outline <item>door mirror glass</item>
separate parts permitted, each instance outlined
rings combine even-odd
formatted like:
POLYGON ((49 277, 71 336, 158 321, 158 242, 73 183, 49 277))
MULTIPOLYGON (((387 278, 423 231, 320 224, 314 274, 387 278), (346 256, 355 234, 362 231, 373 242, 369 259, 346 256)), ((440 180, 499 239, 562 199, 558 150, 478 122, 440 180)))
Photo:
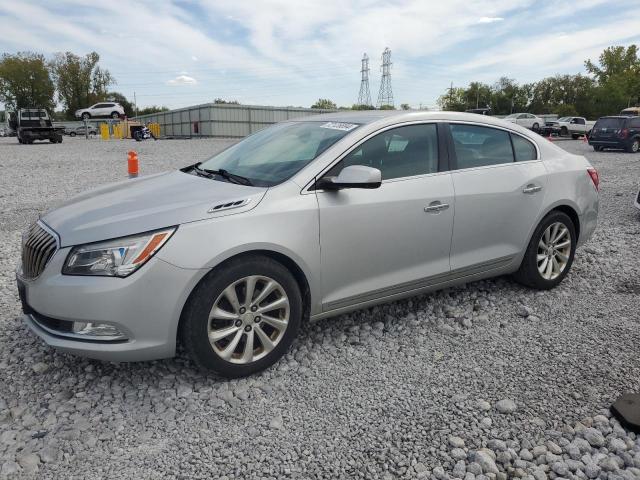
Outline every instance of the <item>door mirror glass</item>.
POLYGON ((359 188, 372 189, 380 187, 382 179, 382 175, 379 169, 361 165, 353 165, 344 168, 337 177, 325 177, 319 180, 317 184, 317 188, 328 190, 335 190, 347 188, 359 188))

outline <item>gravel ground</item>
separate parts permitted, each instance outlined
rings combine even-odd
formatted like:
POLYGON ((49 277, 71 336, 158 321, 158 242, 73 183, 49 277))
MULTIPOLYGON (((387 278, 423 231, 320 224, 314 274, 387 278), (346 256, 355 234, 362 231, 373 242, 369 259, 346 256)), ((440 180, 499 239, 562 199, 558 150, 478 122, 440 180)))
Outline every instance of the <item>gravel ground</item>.
POLYGON ((600 224, 594 238, 578 252, 571 274, 553 291, 535 293, 505 278, 479 282, 306 325, 291 352, 271 370, 250 378, 228 381, 202 374, 185 358, 134 364, 107 364, 59 354, 44 345, 22 325, 12 270, 19 256, 20 232, 41 213, 81 190, 126 176, 126 150, 137 147, 143 175, 203 159, 230 142, 219 140, 180 140, 137 143, 64 138, 64 144, 21 146, 13 139, 0 139, 0 437, 0 477, 85 479, 102 478, 292 478, 309 479, 364 478, 507 479, 581 478, 622 479, 640 478, 640 437, 622 428, 606 410, 621 393, 637 391, 640 377, 640 276, 640 216, 631 204, 640 180, 640 155, 606 152, 597 154, 581 141, 560 142, 564 149, 586 155, 601 172, 600 224))

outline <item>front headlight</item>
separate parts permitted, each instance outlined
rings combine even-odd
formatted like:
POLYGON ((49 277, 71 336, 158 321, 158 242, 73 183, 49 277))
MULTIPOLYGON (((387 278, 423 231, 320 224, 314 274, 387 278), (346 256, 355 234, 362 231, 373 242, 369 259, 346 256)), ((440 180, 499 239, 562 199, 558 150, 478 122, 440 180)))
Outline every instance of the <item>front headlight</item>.
POLYGON ((162 247, 175 231, 176 227, 141 234, 95 243, 87 244, 74 247, 69 254, 65 262, 62 273, 68 275, 106 276, 125 277, 131 274, 143 265, 162 247))

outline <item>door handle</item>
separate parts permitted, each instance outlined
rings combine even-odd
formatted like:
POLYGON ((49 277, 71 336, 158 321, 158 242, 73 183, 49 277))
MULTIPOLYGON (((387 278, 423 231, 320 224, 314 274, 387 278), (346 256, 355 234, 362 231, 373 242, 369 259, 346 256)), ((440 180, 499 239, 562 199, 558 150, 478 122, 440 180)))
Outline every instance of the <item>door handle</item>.
POLYGON ((424 211, 428 213, 438 213, 449 208, 449 204, 438 202, 440 201, 433 201, 435 202, 431 202, 428 206, 424 207, 424 211))
POLYGON ((534 184, 529 184, 521 191, 526 194, 532 194, 538 192, 542 190, 542 187, 534 184))

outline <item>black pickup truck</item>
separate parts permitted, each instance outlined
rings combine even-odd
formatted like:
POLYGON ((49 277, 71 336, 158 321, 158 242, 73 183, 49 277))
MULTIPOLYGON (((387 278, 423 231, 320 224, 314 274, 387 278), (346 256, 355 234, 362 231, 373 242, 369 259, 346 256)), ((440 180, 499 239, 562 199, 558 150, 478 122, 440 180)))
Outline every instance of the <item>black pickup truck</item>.
POLYGON ((28 109, 19 109, 9 114, 9 127, 14 130, 20 144, 30 144, 37 140, 48 140, 52 143, 62 143, 62 138, 63 128, 55 128, 52 124, 49 114, 45 109, 37 109, 32 108, 28 109))

